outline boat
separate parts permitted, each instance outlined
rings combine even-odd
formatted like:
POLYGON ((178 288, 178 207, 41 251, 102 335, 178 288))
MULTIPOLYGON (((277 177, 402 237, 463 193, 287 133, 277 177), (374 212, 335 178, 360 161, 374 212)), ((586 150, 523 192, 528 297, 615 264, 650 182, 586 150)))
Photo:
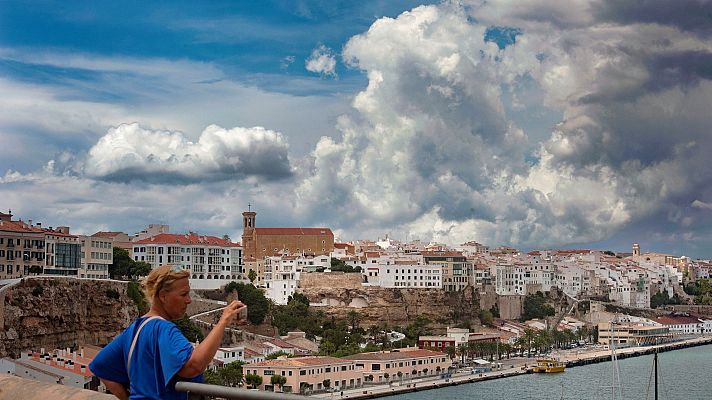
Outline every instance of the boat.
POLYGON ((537 359, 537 365, 531 370, 535 373, 553 373, 564 372, 566 367, 565 363, 557 360, 551 359, 537 359))

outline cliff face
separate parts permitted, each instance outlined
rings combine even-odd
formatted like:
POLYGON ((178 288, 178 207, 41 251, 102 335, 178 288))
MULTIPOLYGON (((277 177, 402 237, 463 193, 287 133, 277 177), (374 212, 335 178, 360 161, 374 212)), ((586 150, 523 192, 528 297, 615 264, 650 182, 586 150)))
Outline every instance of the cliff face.
POLYGON ((346 318, 349 311, 354 310, 361 314, 361 325, 388 324, 402 326, 414 321, 419 316, 426 317, 436 325, 447 326, 455 325, 467 320, 477 322, 480 309, 478 295, 471 289, 458 293, 447 293, 441 290, 431 289, 396 289, 361 286, 360 274, 311 273, 302 275, 300 290, 313 304, 319 304, 319 309, 338 318, 346 318))
POLYGON ((83 280, 68 278, 27 278, 18 284, 4 291, 0 299, 0 313, 4 317, 0 319, 0 357, 9 356, 17 357, 21 351, 28 349, 73 347, 83 344, 104 345, 126 327, 137 315, 136 306, 126 294, 127 282, 83 280))

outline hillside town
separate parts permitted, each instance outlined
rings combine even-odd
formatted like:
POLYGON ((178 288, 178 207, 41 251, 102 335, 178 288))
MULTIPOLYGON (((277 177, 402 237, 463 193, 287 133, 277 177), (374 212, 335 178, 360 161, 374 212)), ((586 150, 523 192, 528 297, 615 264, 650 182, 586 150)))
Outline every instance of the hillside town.
MULTIPOLYGON (((235 326, 219 349, 207 374, 209 383, 312 395, 350 390, 366 394, 371 388, 413 385, 453 379, 460 374, 476 375, 531 368, 533 357, 555 353, 565 358, 565 352, 659 345, 712 334, 709 280, 712 262, 679 255, 650 252, 633 243, 630 252, 544 249, 526 252, 507 246, 492 247, 473 241, 453 246, 416 240, 402 242, 392 239, 339 241, 328 227, 258 227, 256 211, 243 212, 243 233, 240 241, 191 232, 172 233, 168 225, 152 224, 136 234, 103 230, 92 235, 74 235, 68 226, 49 227, 31 220, 15 219, 11 211, 0 214, 0 302, 25 279, 73 279, 94 282, 134 281, 158 266, 169 264, 189 272, 190 287, 195 293, 186 321, 188 331, 208 331, 226 303, 225 293, 235 288, 251 313, 249 326, 235 326), (478 308, 459 314, 466 304, 455 305, 442 320, 406 313, 404 321, 366 316, 379 293, 421 293, 427 296, 471 296, 478 308), (262 307, 255 296, 263 298, 264 310, 269 309, 271 325, 257 312, 262 307), (281 315, 302 312, 304 321, 292 321, 281 315), (352 294, 346 301, 334 293, 341 288, 352 294), (318 331, 304 324, 315 318, 320 321, 318 331), (325 326, 340 330, 341 344, 325 326), (366 291, 372 298, 357 294, 366 291)), ((0 373, 98 391, 106 390, 86 366, 105 343, 79 343, 75 346, 23 348, 0 359, 0 373)), ((0 328, 7 344, 18 338, 17 331, 2 320, 0 328)), ((34 286, 32 296, 43 296, 42 286, 34 286)), ((407 299, 389 306, 409 308, 407 299)), ((198 342, 202 335, 186 336, 198 342)))

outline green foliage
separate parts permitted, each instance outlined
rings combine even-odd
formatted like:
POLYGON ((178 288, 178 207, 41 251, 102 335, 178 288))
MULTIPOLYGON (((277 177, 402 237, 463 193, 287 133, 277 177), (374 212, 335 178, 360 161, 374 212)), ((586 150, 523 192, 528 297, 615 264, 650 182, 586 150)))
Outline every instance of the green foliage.
POLYGON ((140 261, 134 261, 130 256, 128 251, 122 248, 114 247, 113 250, 113 263, 109 267, 109 273, 112 279, 129 279, 141 276, 145 276, 149 274, 152 268, 150 264, 140 261))
POLYGON ((113 261, 111 265, 109 265, 109 273, 112 279, 126 279, 129 277, 133 263, 134 263, 130 256, 128 251, 124 249, 117 247, 113 247, 113 261))
POLYGON ((181 319, 174 321, 183 334, 189 341, 194 342, 201 341, 205 338, 201 330, 189 319, 187 315, 184 315, 181 319))
POLYGON ((38 285, 33 288, 32 293, 33 296, 38 297, 42 295, 44 291, 43 287, 40 285, 38 285))
POLYGON ((107 289, 106 292, 106 296, 111 299, 118 300, 120 296, 119 292, 117 290, 113 289, 107 289))
POLYGON ((551 305, 547 304, 547 298, 539 291, 534 294, 526 296, 524 302, 524 311, 520 319, 522 321, 537 318, 542 319, 546 317, 555 315, 555 310, 551 305))
POLYGON ((245 383, 253 388, 256 388, 262 384, 263 380, 262 376, 254 374, 246 374, 245 377, 245 383))
POLYGON ((481 310, 479 314, 479 318, 482 324, 484 325, 491 326, 493 322, 494 318, 490 310, 481 310))
POLYGON ((307 306, 309 306, 310 302, 308 298, 303 294, 301 293, 295 292, 293 295, 288 298, 288 303, 294 301, 300 302, 301 303, 307 306))
POLYGON ((331 271, 339 271, 343 272, 348 273, 360 272, 360 268, 358 272, 352 266, 347 264, 342 260, 336 258, 332 258, 331 261, 331 271))
POLYGON ((139 261, 134 261, 130 269, 130 271, 131 275, 135 277, 142 276, 146 276, 150 273, 152 269, 151 265, 145 262, 139 261))
POLYGON ((236 289, 238 293, 240 301, 247 305, 247 317, 250 322, 254 324, 261 324, 269 312, 270 304, 269 300, 265 297, 264 292, 251 284, 239 283, 233 281, 226 285, 225 292, 229 293, 236 289))
POLYGON ((272 385, 281 387, 282 386, 287 382, 287 378, 283 376, 279 375, 272 375, 270 379, 270 382, 272 385))
POLYGON ((224 365, 221 369, 213 370, 209 369, 204 372, 204 383, 209 384, 232 387, 239 386, 243 378, 243 371, 242 367, 245 363, 241 361, 237 361, 224 365))
POLYGON ((146 300, 145 295, 136 281, 129 281, 127 285, 127 296, 132 299, 137 308, 140 315, 142 315, 149 311, 149 306, 146 300))
POLYGON ((500 318, 500 312, 497 304, 495 304, 490 310, 491 313, 494 318, 500 318))
POLYGON ((250 269, 250 271, 248 273, 248 279, 249 279, 251 283, 255 283, 254 282, 257 278, 257 272, 252 269, 250 269))
POLYGON ((694 282, 688 283, 684 288, 685 292, 690 295, 695 296, 694 303, 700 305, 712 305, 712 286, 709 279, 701 279, 694 282))
POLYGON ((331 383, 330 379, 324 379, 322 383, 324 387, 328 389, 331 385, 331 383))
POLYGON ((668 305, 682 304, 683 300, 675 293, 671 299, 665 290, 656 294, 651 297, 650 304, 651 308, 657 308, 661 306, 668 305))
POLYGON ((281 351, 274 352, 269 354, 264 358, 267 360, 271 360, 276 359, 280 357, 285 356, 288 358, 290 358, 294 357, 294 356, 290 354, 280 350, 281 351))
POLYGON ((40 274, 43 272, 43 268, 39 266, 35 265, 34 265, 29 268, 29 272, 33 274, 40 274))

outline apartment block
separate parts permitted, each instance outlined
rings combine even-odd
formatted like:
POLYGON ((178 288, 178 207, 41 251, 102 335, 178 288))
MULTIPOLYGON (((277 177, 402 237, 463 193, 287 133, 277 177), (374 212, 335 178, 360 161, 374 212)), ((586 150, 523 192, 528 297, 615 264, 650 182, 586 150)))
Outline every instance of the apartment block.
POLYGON ((149 263, 154 268, 163 265, 177 265, 190 272, 190 283, 192 288, 199 289, 216 289, 227 284, 232 281, 244 279, 242 265, 242 249, 240 245, 218 237, 201 235, 191 232, 187 234, 159 234, 133 243, 133 257, 135 261, 141 261, 149 263))
POLYGON ((0 213, 0 279, 18 278, 31 273, 41 273, 45 265, 45 235, 40 226, 33 226, 31 222, 27 223, 22 221, 12 221, 12 212, 0 213))

